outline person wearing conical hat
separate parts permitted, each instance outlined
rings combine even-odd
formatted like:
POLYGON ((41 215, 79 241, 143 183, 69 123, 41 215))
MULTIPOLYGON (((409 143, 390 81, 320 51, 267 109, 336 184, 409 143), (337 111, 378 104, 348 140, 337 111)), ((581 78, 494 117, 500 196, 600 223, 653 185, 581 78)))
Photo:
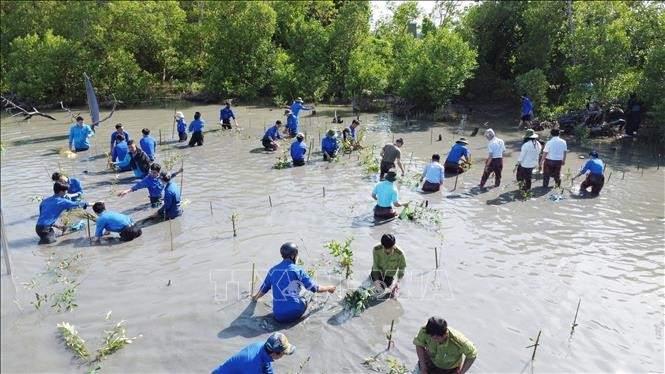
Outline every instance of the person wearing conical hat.
POLYGON ((538 166, 540 154, 542 149, 541 143, 537 140, 539 136, 534 130, 530 129, 525 134, 519 157, 516 166, 516 178, 520 185, 521 190, 525 192, 529 191, 531 189, 532 175, 533 169, 538 166))
POLYGON ((468 165, 470 158, 470 153, 468 149, 468 143, 465 137, 461 137, 453 146, 450 151, 448 155, 444 164, 444 172, 452 174, 459 174, 464 172, 466 170, 462 167, 466 162, 468 165))

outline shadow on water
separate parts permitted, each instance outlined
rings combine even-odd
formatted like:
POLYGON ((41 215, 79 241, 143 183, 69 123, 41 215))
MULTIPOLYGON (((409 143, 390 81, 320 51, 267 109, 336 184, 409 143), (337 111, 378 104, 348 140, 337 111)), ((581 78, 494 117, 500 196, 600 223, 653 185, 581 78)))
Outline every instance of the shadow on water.
MULTIPOLYGON (((338 326, 343 324, 349 321, 355 317, 358 317, 353 312, 343 307, 340 311, 330 317, 327 321, 327 323, 333 326, 338 326)), ((386 301, 390 299, 386 297, 375 299, 368 301, 365 311, 373 307, 377 306, 386 301)))
MULTIPOLYGON (((486 205, 501 205, 517 201, 521 202, 525 202, 520 191, 516 189, 516 190, 505 192, 501 194, 495 199, 487 200, 486 205)), ((530 196, 531 199, 541 197, 546 195, 549 191, 549 189, 544 187, 537 187, 531 189, 530 196)))
POLYGON ((372 227, 379 226, 395 221, 397 218, 397 216, 389 219, 379 219, 375 218, 373 212, 365 214, 353 218, 351 223, 351 227, 355 228, 362 227, 372 227))
POLYGON ((70 137, 67 135, 60 135, 56 136, 50 136, 48 137, 34 138, 17 140, 13 142, 13 145, 18 146, 20 146, 30 144, 46 143, 47 142, 62 141, 66 140, 70 137))
POLYGON ((248 302, 247 306, 229 326, 220 331, 216 336, 220 339, 228 339, 240 336, 247 338, 253 338, 266 333, 270 333, 291 328, 304 321, 311 313, 307 313, 304 317, 296 321, 288 323, 280 323, 275 320, 272 313, 261 316, 254 316, 256 308, 257 302, 252 300, 248 300, 248 294, 246 297, 241 299, 222 309, 232 306, 240 302, 248 302))

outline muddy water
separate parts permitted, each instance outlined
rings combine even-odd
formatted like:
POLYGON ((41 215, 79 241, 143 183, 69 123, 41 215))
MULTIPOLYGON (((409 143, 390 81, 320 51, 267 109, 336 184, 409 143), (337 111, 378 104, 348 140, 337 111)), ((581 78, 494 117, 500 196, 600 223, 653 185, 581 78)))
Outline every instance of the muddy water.
MULTIPOLYGON (((577 199, 567 187, 562 201, 550 201, 549 193, 537 189, 529 202, 514 200, 515 182, 510 172, 518 155, 519 140, 511 119, 475 114, 467 122, 464 134, 488 120, 508 145, 502 186, 482 193, 477 187, 487 143, 480 135, 469 139, 475 166, 457 181, 446 179, 444 193, 424 195, 401 185, 401 200, 429 201, 429 206, 442 211, 444 236, 439 269, 435 270, 434 247, 441 247, 439 236, 429 227, 399 220, 378 226, 373 223, 370 192, 378 177, 365 175, 355 153, 331 164, 320 162, 319 139, 336 108, 349 123, 348 108, 319 107, 316 118, 305 113, 301 121, 314 150, 308 167, 271 170, 277 156, 263 153, 258 140, 268 122, 279 117, 281 110, 241 106, 235 109, 243 131, 219 132, 216 106, 178 108, 190 119, 197 109, 208 122, 204 147, 183 148, 171 139, 173 108, 118 110, 93 139, 92 150, 70 161, 56 152, 66 145, 69 126, 63 113, 56 122, 38 119, 20 123, 2 118, 2 208, 15 278, 2 275, 2 372, 82 372, 58 340, 55 325, 63 320, 75 324, 93 351, 109 324, 103 317, 112 309, 115 322, 125 318, 128 336, 142 335, 136 342, 109 357, 103 364, 104 372, 208 372, 240 348, 279 329, 299 348, 295 355, 275 362, 277 372, 298 372, 300 363, 311 357, 302 372, 368 372, 360 362, 385 350, 390 321, 395 320, 394 346, 389 353, 413 369, 417 359, 412 341, 420 326, 433 314, 441 315, 476 344, 479 355, 472 372, 663 372, 664 174, 652 154, 631 141, 597 144, 612 174, 599 199, 577 199), (39 205, 30 198, 51 193, 50 173, 59 167, 81 179, 89 201, 104 199, 109 209, 131 214, 137 221, 152 213, 144 190, 119 199, 113 193, 132 185, 128 179, 113 185, 103 157, 86 159, 108 150, 108 140, 115 121, 122 121, 133 138, 146 126, 158 140, 161 128, 164 145, 158 149, 159 161, 181 152, 184 156, 183 198, 189 200, 184 217, 143 228, 143 236, 129 244, 109 241, 99 246, 89 246, 86 231, 67 234, 51 246, 38 246, 34 230, 39 205), (315 296, 316 311, 298 325, 280 326, 271 320, 268 295, 254 307, 247 302, 253 262, 261 279, 266 269, 279 261, 279 244, 290 239, 301 244, 305 266, 317 265, 318 282, 357 286, 370 271, 372 246, 386 233, 391 231, 407 254, 408 270, 400 298, 376 304, 356 318, 349 318, 340 308, 341 294, 315 296), (58 313, 47 306, 36 312, 31 303, 35 293, 21 284, 37 277, 40 291, 51 287, 48 276, 39 276, 53 251, 58 259, 81 253, 75 311, 58 313), (323 244, 332 239, 342 240, 353 235, 354 272, 352 281, 340 281, 331 271, 323 244), (530 342, 542 329, 541 344, 532 365, 530 342), (230 216, 235 209, 238 215, 238 237, 233 237, 230 216), (582 300, 574 335, 570 333, 578 298, 582 300)), ((360 115, 368 131, 366 143, 380 146, 395 136, 405 138, 403 153, 410 175, 420 171, 433 152, 446 154, 456 137, 456 124, 403 123, 384 115, 360 115)), ((585 162, 573 153, 564 169, 576 170, 585 162)))

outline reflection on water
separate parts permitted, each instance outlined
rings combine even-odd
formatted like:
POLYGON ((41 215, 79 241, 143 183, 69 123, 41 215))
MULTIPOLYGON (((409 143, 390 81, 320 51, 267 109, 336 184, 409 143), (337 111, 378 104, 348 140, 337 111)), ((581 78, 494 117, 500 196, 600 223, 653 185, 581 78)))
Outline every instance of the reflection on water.
MULTIPOLYGON (((56 150, 65 146, 68 127, 64 113, 57 122, 35 119, 27 123, 2 120, 2 140, 7 149, 1 158, 2 206, 17 288, 2 275, 2 370, 8 372, 77 371, 54 334, 56 322, 71 321, 91 343, 106 326, 102 318, 110 309, 117 318, 127 319, 128 334, 144 336, 103 363, 108 372, 207 371, 254 339, 264 339, 270 331, 281 330, 299 347, 298 354, 275 363, 278 371, 298 371, 299 363, 312 356, 304 372, 364 372, 361 362, 385 349, 385 333, 395 319, 395 346, 389 353, 413 368, 417 359, 411 340, 430 315, 439 313, 474 342, 480 351, 474 372, 529 372, 529 338, 543 331, 536 359, 538 372, 663 371, 663 252, 664 212, 663 171, 631 142, 610 145, 596 144, 613 175, 597 199, 575 199, 567 190, 560 202, 547 199, 554 192, 536 188, 530 201, 515 198, 516 184, 508 166, 504 170, 504 186, 483 191, 477 188, 487 144, 482 136, 469 137, 469 130, 488 120, 479 115, 468 120, 466 133, 475 165, 467 174, 445 181, 443 193, 424 195, 400 186, 400 200, 424 201, 443 213, 444 245, 434 230, 400 219, 377 225, 372 216, 371 190, 377 176, 364 176, 356 154, 343 156, 339 162, 324 163, 316 151, 335 110, 349 123, 352 117, 349 108, 318 107, 319 117, 303 116, 302 125, 313 153, 307 167, 272 170, 280 152, 269 154, 258 149, 263 129, 279 117, 282 111, 250 106, 234 108, 243 131, 218 131, 216 106, 196 107, 207 121, 205 146, 189 149, 171 139, 173 108, 121 110, 113 115, 136 138, 144 126, 163 136, 157 159, 162 161, 181 151, 184 156, 183 198, 190 200, 183 216, 169 224, 160 223, 145 227, 143 236, 130 243, 109 242, 91 248, 85 231, 68 234, 54 245, 38 248, 33 229, 39 205, 30 198, 51 195, 50 173, 59 168, 82 180, 88 201, 105 200, 110 210, 129 212, 139 221, 152 213, 143 190, 119 199, 115 194, 133 183, 124 172, 116 184, 103 156, 113 124, 103 124, 90 150, 71 160, 60 156, 56 150), (344 294, 316 295, 318 309, 301 323, 281 327, 270 318, 270 296, 253 306, 248 301, 252 262, 257 267, 257 283, 279 259, 279 245, 289 239, 304 244, 300 254, 307 267, 315 267, 317 282, 345 285, 334 273, 324 242, 354 236, 354 280, 364 279, 371 268, 371 248, 385 232, 393 232, 407 256, 408 269, 400 298, 374 305, 358 317, 346 319, 339 303, 344 294), (80 252, 85 260, 74 313, 35 312, 30 302, 35 292, 20 286, 44 270, 45 261, 53 251, 64 256, 80 252), (579 297, 582 301, 576 331, 569 333, 579 297), (237 237, 233 238, 231 212, 238 213, 237 237), (435 269, 434 248, 439 250, 440 269, 435 269)), ((409 175, 420 172, 433 153, 446 154, 457 137, 455 124, 405 123, 386 114, 360 114, 377 155, 382 145, 396 137, 405 138, 404 158, 409 157, 409 175)), ((509 146, 507 166, 517 158, 518 136, 506 121, 506 128, 494 125, 509 146)), ((574 153, 565 168, 575 171, 585 162, 574 153)), ((184 111, 190 120, 194 108, 184 111)))

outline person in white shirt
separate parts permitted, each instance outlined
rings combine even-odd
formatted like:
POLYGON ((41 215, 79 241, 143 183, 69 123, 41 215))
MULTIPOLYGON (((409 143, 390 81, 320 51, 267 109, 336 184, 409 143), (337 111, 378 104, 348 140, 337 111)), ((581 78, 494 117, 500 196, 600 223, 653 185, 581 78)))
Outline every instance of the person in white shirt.
POLYGON ((482 189, 492 172, 495 176, 495 187, 500 187, 501 176, 503 165, 503 153, 505 150, 505 145, 503 140, 497 137, 492 129, 485 130, 485 137, 489 140, 488 147, 489 154, 485 162, 485 168, 479 185, 482 189))
POLYGON ((516 177, 518 182, 521 182, 520 186, 522 191, 526 192, 531 189, 532 175, 533 168, 539 165, 539 158, 542 147, 539 141, 537 140, 539 136, 534 130, 529 129, 525 135, 516 167, 516 177))
POLYGON ((560 130, 556 128, 551 130, 552 137, 545 145, 543 152, 543 156, 541 161, 543 170, 543 187, 548 188, 550 177, 554 178, 556 187, 560 187, 561 181, 560 175, 561 167, 565 164, 567 153, 567 142, 559 137, 560 130))
POLYGON ((440 163, 440 155, 435 153, 432 157, 432 162, 427 165, 424 170, 420 179, 421 182, 425 180, 422 187, 422 190, 428 192, 435 192, 440 190, 440 186, 443 184, 444 178, 444 167, 440 163))

